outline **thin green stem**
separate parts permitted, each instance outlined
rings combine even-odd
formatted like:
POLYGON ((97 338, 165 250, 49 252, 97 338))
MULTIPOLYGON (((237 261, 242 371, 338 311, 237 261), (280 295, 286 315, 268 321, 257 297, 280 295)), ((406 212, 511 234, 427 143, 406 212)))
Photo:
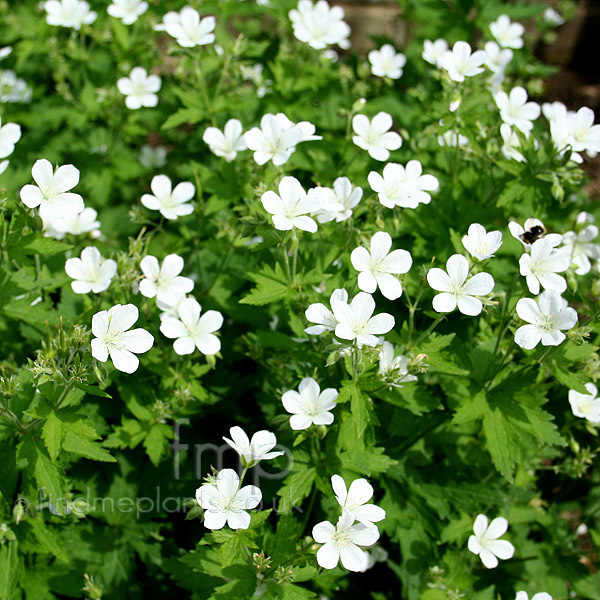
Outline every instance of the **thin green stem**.
POLYGON ((421 341, 428 335, 438 326, 441 321, 445 319, 445 315, 440 315, 417 339, 414 344, 414 346, 418 346, 421 341))

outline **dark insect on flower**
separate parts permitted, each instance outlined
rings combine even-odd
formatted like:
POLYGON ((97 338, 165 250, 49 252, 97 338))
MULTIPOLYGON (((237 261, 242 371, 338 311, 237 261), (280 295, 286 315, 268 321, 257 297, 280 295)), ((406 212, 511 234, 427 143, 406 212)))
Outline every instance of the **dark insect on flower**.
POLYGON ((532 244, 538 239, 542 237, 546 232, 545 228, 539 225, 535 225, 525 232, 520 236, 523 241, 528 244, 532 244))

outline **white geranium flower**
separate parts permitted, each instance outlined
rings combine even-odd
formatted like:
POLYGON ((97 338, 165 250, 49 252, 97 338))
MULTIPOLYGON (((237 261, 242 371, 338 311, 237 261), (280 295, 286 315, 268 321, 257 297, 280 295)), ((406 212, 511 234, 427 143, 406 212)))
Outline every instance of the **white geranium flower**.
POLYGON ((195 196, 195 188, 193 184, 189 182, 180 182, 173 190, 171 181, 166 175, 156 175, 151 182, 151 189, 154 195, 148 194, 144 194, 141 199, 141 203, 147 208, 151 210, 158 210, 162 216, 169 220, 175 220, 179 217, 191 214, 194 210, 193 206, 188 202, 195 196))
POLYGON ((382 313, 372 317, 375 307, 375 302, 372 296, 364 292, 359 292, 351 302, 339 300, 332 304, 332 310, 336 320, 335 335, 339 338, 351 341, 355 339, 359 347, 363 345, 374 347, 378 344, 377 336, 388 332, 395 326, 395 320, 393 316, 387 313, 382 313))
POLYGON ((503 74, 507 66, 511 61, 513 57, 513 51, 507 48, 503 49, 495 42, 491 41, 484 44, 484 51, 486 55, 484 64, 495 74, 501 73, 503 74))
POLYGON ((567 336, 561 331, 573 329, 578 319, 576 311, 568 306, 566 301, 558 293, 551 291, 545 291, 538 296, 537 301, 529 298, 523 298, 518 301, 516 307, 517 315, 529 324, 520 327, 515 333, 515 342, 521 347, 528 350, 533 348, 541 342, 543 346, 555 346, 561 344, 567 336))
POLYGON ((527 135, 533 128, 533 121, 537 119, 541 113, 541 109, 539 104, 534 102, 527 102, 528 98, 526 90, 519 86, 512 89, 509 94, 503 91, 497 92, 494 97, 496 103, 500 111, 500 116, 503 122, 515 127, 527 135))
POLYGON ((318 383, 312 378, 308 377, 303 379, 299 384, 298 391, 288 390, 282 395, 282 402, 285 410, 291 414, 290 421, 290 427, 294 430, 308 429, 312 425, 330 425, 334 420, 334 415, 330 411, 335 407, 338 391, 332 388, 328 388, 321 391, 318 383))
POLYGON ((32 168, 32 175, 36 185, 28 184, 21 188, 20 197, 23 203, 30 208, 39 207, 39 214, 42 219, 51 222, 63 218, 76 215, 84 209, 84 203, 82 197, 78 194, 68 192, 79 183, 80 171, 72 165, 64 165, 59 167, 54 171, 50 162, 44 159, 39 159, 32 168))
POLYGON ((468 540, 468 549, 473 553, 479 556, 484 566, 490 569, 498 566, 498 558, 505 560, 512 558, 515 550, 513 545, 509 541, 497 539, 506 533, 508 526, 507 520, 502 517, 496 517, 488 526, 488 519, 484 514, 479 514, 476 518, 473 528, 474 535, 471 535, 468 540))
POLYGON ((215 16, 208 16, 201 19, 199 12, 188 6, 182 8, 177 17, 165 18, 171 13, 166 13, 164 21, 164 29, 171 37, 175 38, 178 44, 183 47, 192 47, 210 44, 215 41, 215 36, 214 31, 216 24, 215 16))
MULTIPOLYGON (((334 331, 338 322, 332 311, 327 308, 323 303, 316 303, 311 305, 305 310, 305 315, 308 321, 316 324, 305 329, 305 332, 310 335, 320 335, 327 331, 334 331)), ((348 298, 348 292, 344 289, 335 289, 331 295, 330 302, 331 308, 337 302, 347 302, 348 298)))
POLYGON ((372 237, 370 243, 370 251, 363 247, 359 247, 353 250, 350 256, 353 267, 359 272, 358 279, 358 285, 361 290, 372 294, 379 288, 383 296, 390 300, 395 300, 402 295, 402 284, 394 275, 407 273, 412 265, 412 257, 408 251, 400 249, 390 252, 392 244, 392 237, 386 232, 377 232, 372 237))
POLYGON ((499 231, 486 232, 486 229, 481 225, 477 223, 469 225, 468 234, 462 238, 463 247, 478 261, 482 261, 493 257, 502 244, 502 233, 499 231))
POLYGON ((350 45, 349 37, 351 32, 348 24, 344 22, 344 9, 339 6, 330 7, 326 0, 320 0, 315 4, 310 0, 300 0, 296 9, 290 10, 289 17, 292 23, 294 35, 297 39, 308 44, 314 49, 321 50, 331 45, 338 45, 344 49, 348 49, 350 45))
POLYGON ((410 160, 405 167, 397 163, 388 163, 383 170, 383 176, 373 170, 368 176, 369 185, 376 192, 382 205, 388 208, 400 207, 405 208, 416 208, 419 203, 428 204, 431 200, 430 192, 439 190, 439 182, 434 176, 422 173, 422 164, 416 160, 410 160))
POLYGON ((97 219, 97 211, 91 207, 87 207, 77 214, 71 214, 52 221, 43 220, 45 233, 46 236, 61 239, 67 234, 78 235, 85 233, 92 233, 92 237, 97 237, 100 235, 99 228, 101 224, 97 219))
POLYGON ((71 284, 73 291, 78 294, 99 293, 107 289, 117 271, 117 265, 116 261, 109 259, 103 260, 101 255, 98 249, 94 247, 85 247, 81 253, 80 258, 75 257, 67 259, 65 266, 65 270, 68 276, 75 280, 71 284))
POLYGON ((526 251, 530 251, 532 244, 537 240, 543 238, 548 240, 553 247, 558 246, 562 241, 562 236, 559 234, 546 234, 546 230, 543 224, 539 219, 533 218, 528 218, 525 222, 523 226, 515 222, 509 222, 508 226, 512 236, 521 242, 526 251))
POLYGON ((483 306, 482 302, 475 296, 487 296, 492 290, 495 284, 493 277, 487 273, 478 273, 469 278, 469 262, 463 255, 455 254, 450 257, 446 264, 446 272, 440 268, 431 268, 427 274, 427 281, 434 290, 441 292, 433 298, 433 307, 436 312, 450 312, 458 308, 461 313, 470 316, 476 316, 481 313, 483 306))
POLYGON ((226 443, 238 453, 244 466, 249 468, 255 465, 262 460, 270 460, 275 458, 284 454, 284 451, 271 451, 277 444, 277 442, 275 434, 266 430, 262 430, 254 433, 251 440, 241 427, 235 426, 229 429, 231 438, 222 437, 226 443))
POLYGON ((443 39, 438 39, 433 42, 429 40, 425 40, 422 54, 422 58, 427 62, 434 65, 438 68, 442 68, 442 57, 449 47, 447 41, 443 39))
POLYGON ((378 372, 380 377, 388 381, 390 386, 397 387, 402 387, 401 384, 417 380, 416 376, 408 373, 408 367, 409 359, 403 355, 396 356, 393 344, 383 340, 382 348, 379 354, 379 367, 378 372))
POLYGON ((101 362, 106 362, 109 356, 115 368, 120 371, 130 374, 136 371, 139 365, 139 359, 134 355, 147 352, 152 346, 155 338, 146 330, 139 328, 129 331, 139 318, 139 312, 137 307, 131 304, 123 305, 117 304, 108 311, 104 310, 92 316, 92 332, 95 337, 91 342, 92 356, 101 362))
POLYGON ((112 0, 112 3, 107 8, 107 13, 111 16, 122 20, 123 24, 130 25, 137 21, 138 18, 148 10, 148 2, 141 0, 112 0))
POLYGON ((390 131, 393 123, 392 118, 388 113, 380 112, 370 121, 366 115, 359 114, 354 116, 352 120, 352 126, 355 134, 352 139, 354 144, 365 150, 367 150, 371 157, 379 161, 385 161, 389 159, 390 155, 390 151, 396 150, 402 146, 402 138, 398 133, 390 131))
POLYGON ((47 14, 46 19, 48 25, 68 27, 78 30, 85 24, 87 25, 93 23, 97 17, 97 12, 91 11, 88 2, 81 0, 47 0, 41 5, 47 14))
POLYGON ((362 188, 358 187, 354 187, 347 177, 338 177, 334 182, 334 189, 322 187, 313 188, 307 193, 317 197, 321 205, 318 211, 313 215, 319 223, 326 223, 334 220, 339 223, 348 219, 352 214, 353 210, 359 203, 362 198, 363 192, 362 188))
POLYGON ((524 44, 523 39, 523 35, 526 29, 519 23, 513 23, 506 14, 498 16, 498 19, 490 24, 490 30, 493 36, 502 47, 509 48, 518 49, 522 48, 524 44))
POLYGON ((587 274, 591 269, 592 264, 591 261, 600 260, 600 245, 593 242, 598 236, 599 231, 596 225, 590 224, 583 228, 577 233, 573 231, 566 232, 563 236, 563 241, 564 247, 569 253, 571 257, 571 262, 577 265, 576 274, 581 275, 587 274))
POLYGON ((179 308, 182 302, 187 299, 192 297, 187 295, 182 295, 173 299, 169 302, 163 302, 155 298, 156 307, 161 311, 159 317, 161 321, 167 318, 171 318, 180 319, 179 308))
POLYGON ((232 529, 247 529, 251 523, 251 518, 247 511, 257 507, 262 500, 262 493, 258 487, 251 485, 245 486, 240 489, 240 480, 238 474, 232 469, 223 469, 217 475, 214 484, 204 484, 196 490, 196 499, 198 503, 204 510, 204 524, 208 529, 215 530, 223 528, 226 524, 232 529))
POLYGON ((506 123, 501 123, 500 132, 503 142, 501 150, 504 156, 508 159, 513 159, 519 162, 525 162, 525 158, 521 152, 520 140, 516 132, 506 123))
POLYGON ((464 41, 457 41, 451 50, 447 50, 440 59, 441 67, 445 69, 452 80, 458 82, 463 82, 465 78, 474 76, 483 72, 482 66, 486 59, 486 55, 484 51, 478 50, 472 53, 470 45, 464 41))
POLYGON ((153 169, 162 167, 166 165, 167 148, 163 146, 157 146, 153 147, 149 145, 143 145, 140 151, 139 161, 143 166, 149 169, 153 169))
POLYGON ((225 124, 223 132, 215 127, 208 127, 203 134, 203 141, 208 145, 211 152, 217 156, 222 157, 229 163, 236 158, 237 152, 242 151, 247 149, 247 145, 243 135, 241 122, 236 119, 231 119, 225 124))
POLYGON ((0 61, 2 60, 8 56, 12 53, 12 46, 6 46, 1 48, 0 49, 0 61))
POLYGON ((594 125, 595 116, 594 111, 587 107, 582 107, 575 113, 568 114, 568 119, 570 131, 570 140, 573 150, 577 152, 586 152, 591 156, 595 156, 596 153, 600 152, 600 124, 594 125))
POLYGON ((325 544, 317 551, 317 561, 320 566, 326 569, 334 569, 340 560, 343 566, 350 571, 359 572, 366 570, 368 563, 367 555, 360 547, 368 547, 376 543, 379 538, 379 531, 377 526, 360 523, 354 524, 354 517, 346 511, 339 519, 336 526, 326 520, 313 526, 312 535, 316 543, 325 544))
MULTIPOLYGON (((553 600, 552 596, 545 592, 540 592, 532 596, 531 600, 553 600)), ((515 600, 529 600, 528 594, 524 591, 518 591, 515 600)))
POLYGON ((4 70, 0 72, 0 103, 26 103, 31 101, 31 96, 32 92, 25 81, 17 77, 13 70, 4 70))
POLYGON ((596 385, 590 382, 585 384, 585 388, 590 393, 586 394, 579 393, 575 390, 570 390, 568 395, 573 414, 578 417, 586 419, 592 423, 600 424, 600 398, 598 398, 598 390, 596 385))
POLYGON ((519 261, 521 275, 526 277, 526 282, 531 293, 537 295, 540 291, 540 286, 546 290, 556 292, 561 295, 567 288, 566 280, 558 274, 567 270, 571 263, 571 253, 565 248, 556 250, 551 241, 545 238, 537 240, 532 244, 530 253, 524 253, 519 261))
MULTIPOLYGON (((0 159, 3 159, 9 156, 13 153, 16 143, 21 139, 21 127, 14 123, 7 123, 2 126, 2 122, 0 118, 0 159)), ((8 161, 5 161, 6 166, 8 166, 8 161)))
POLYGON ((295 177, 285 176, 278 185, 279 195, 272 191, 265 192, 261 197, 261 201, 266 211, 272 215, 272 220, 276 229, 286 231, 295 228, 313 233, 317 231, 317 223, 308 215, 320 209, 320 200, 313 195, 308 195, 295 177))
MULTIPOLYGON (((459 133, 455 130, 447 130, 442 134, 438 136, 438 144, 443 147, 445 146, 454 148, 459 147, 464 147, 469 145, 469 139, 465 136, 459 133)), ((439 125, 443 125, 443 121, 441 121, 439 125)))
POLYGON ((173 347, 177 355, 185 355, 193 353, 196 348, 204 355, 213 355, 220 351, 221 345, 220 339, 213 333, 220 329, 223 323, 223 317, 220 312, 212 310, 207 311, 201 317, 201 305, 193 298, 186 298, 177 303, 177 317, 166 317, 161 320, 160 330, 167 338, 175 339, 173 347))
POLYGON ((158 103, 158 96, 155 94, 161 89, 161 78, 157 75, 148 75, 146 69, 139 67, 134 67, 130 73, 129 77, 120 78, 117 82, 117 86, 120 93, 126 96, 125 101, 127 108, 134 110, 143 107, 155 107, 158 103))
POLYGON ((388 44, 384 44, 379 50, 373 50, 369 52, 368 57, 371 67, 371 72, 374 76, 381 77, 388 77, 391 79, 399 79, 403 73, 403 69, 407 60, 405 55, 401 53, 397 53, 392 45, 388 44))
POLYGON ((336 498, 342 509, 343 513, 348 513, 357 521, 367 526, 371 525, 384 519, 386 515, 385 510, 373 504, 366 504, 373 496, 374 492, 373 488, 366 479, 362 478, 354 480, 347 489, 344 479, 338 475, 332 475, 331 482, 336 498))
POLYGON ((145 277, 139 284, 139 290, 142 295, 149 298, 156 298, 161 301, 167 303, 174 303, 177 298, 192 291, 194 284, 193 280, 186 277, 179 276, 184 266, 184 262, 182 258, 176 254, 167 255, 160 266, 157 257, 149 255, 143 258, 140 264, 141 269, 145 277))
POLYGON ((556 10, 551 7, 547 7, 542 15, 545 22, 553 26, 559 26, 565 23, 564 19, 556 10))

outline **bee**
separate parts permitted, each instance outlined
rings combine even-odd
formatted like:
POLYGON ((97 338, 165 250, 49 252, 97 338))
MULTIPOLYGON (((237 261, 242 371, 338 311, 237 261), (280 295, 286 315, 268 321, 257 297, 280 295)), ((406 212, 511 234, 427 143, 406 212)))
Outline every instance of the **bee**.
POLYGON ((531 245, 537 240, 541 238, 546 232, 545 228, 539 225, 535 225, 523 233, 520 237, 524 243, 531 245))

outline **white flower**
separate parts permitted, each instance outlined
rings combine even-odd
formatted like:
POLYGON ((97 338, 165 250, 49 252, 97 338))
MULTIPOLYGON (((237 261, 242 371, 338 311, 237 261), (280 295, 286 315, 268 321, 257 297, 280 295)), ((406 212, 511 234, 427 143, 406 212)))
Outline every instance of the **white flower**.
POLYGON ((441 60, 443 55, 449 48, 447 41, 443 39, 438 39, 433 42, 429 40, 424 40, 424 48, 422 54, 422 58, 427 62, 434 65, 439 68, 441 68, 442 64, 441 60))
POLYGON ((143 166, 150 169, 159 168, 166 165, 167 161, 166 162, 167 150, 165 146, 157 146, 153 147, 145 144, 140 150, 139 161, 143 166))
POLYGON ((503 122, 515 127, 527 135, 533 128, 532 121, 538 118, 541 113, 540 105, 534 102, 527 102, 528 98, 526 90, 519 86, 512 89, 508 95, 503 91, 497 92, 494 97, 496 103, 500 111, 500 116, 503 122))
POLYGON ((340 517, 336 526, 327 521, 320 522, 312 528, 312 536, 317 543, 325 544, 317 551, 317 561, 320 566, 326 569, 334 569, 341 559, 342 565, 350 571, 359 572, 365 570, 369 564, 366 554, 359 546, 369 547, 376 543, 379 538, 379 531, 377 526, 360 523, 354 524, 354 519, 352 515, 346 512, 340 517))
POLYGON ((521 152, 520 145, 520 140, 516 132, 506 123, 501 123, 500 132, 503 142, 501 150, 504 156, 508 159, 513 159, 519 162, 525 162, 525 158, 521 152))
POLYGON ((12 46, 6 46, 1 48, 0 49, 0 61, 2 60, 8 56, 12 53, 12 46))
POLYGON ((471 77, 483 72, 482 66, 486 59, 486 55, 484 51, 479 50, 472 53, 470 45, 464 41, 457 41, 451 50, 446 50, 440 59, 441 67, 445 69, 452 80, 458 82, 463 82, 466 77, 471 77))
POLYGON ((338 391, 332 388, 328 388, 321 391, 318 383, 312 378, 308 377, 303 379, 299 384, 298 391, 288 390, 282 395, 282 402, 285 410, 291 414, 290 421, 290 427, 294 430, 308 429, 312 425, 330 425, 334 420, 334 416, 330 411, 335 407, 338 391))
POLYGON ((117 264, 114 260, 110 259, 103 260, 101 255, 98 249, 94 247, 87 247, 82 250, 80 259, 76 257, 67 259, 65 266, 65 270, 68 276, 75 280, 71 284, 73 291, 78 294, 86 294, 90 292, 96 293, 100 293, 108 288, 117 270, 117 264))
POLYGON ((584 418, 593 423, 600 423, 600 398, 598 398, 598 391, 596 385, 590 382, 584 385, 589 394, 584 394, 580 393, 575 390, 570 390, 568 395, 573 414, 578 417, 584 418))
POLYGON ((518 49, 522 48, 524 44, 522 37, 525 31, 524 27, 519 23, 513 23, 506 14, 498 16, 498 19, 490 24, 490 31, 494 37, 502 47, 518 49))
POLYGON ((371 71, 374 76, 383 77, 388 77, 391 79, 399 79, 403 73, 403 68, 406 63, 406 56, 401 53, 397 53, 392 45, 388 44, 384 44, 379 50, 373 50, 369 52, 368 57, 371 67, 371 71))
POLYGON ((279 195, 272 191, 265 192, 261 197, 261 201, 266 211, 272 215, 272 220, 276 229, 286 231, 296 228, 313 233, 317 231, 317 223, 308 214, 320 209, 320 200, 313 195, 307 195, 300 183, 295 177, 285 176, 278 185, 279 195))
POLYGON ((350 257, 353 267, 359 272, 358 279, 358 285, 361 290, 372 294, 379 288, 383 296, 390 300, 395 300, 402 295, 402 286, 400 282, 394 275, 407 273, 412 265, 412 257, 408 251, 400 249, 390 252, 392 244, 392 238, 388 233, 383 231, 373 234, 370 243, 370 253, 365 247, 359 247, 353 250, 350 257))
POLYGON ((350 27, 344 21, 344 9, 339 6, 330 7, 326 0, 320 0, 315 4, 310 0, 300 0, 296 9, 290 10, 289 15, 292 25, 294 34, 297 39, 308 44, 313 48, 319 50, 324 49, 331 45, 338 45, 344 49, 350 48, 350 27))
POLYGON ((583 228, 577 233, 573 231, 566 232, 563 236, 563 240, 564 248, 567 249, 571 257, 571 262, 577 265, 576 274, 581 275, 587 274, 591 269, 591 260, 596 260, 600 259, 600 245, 592 241, 597 238, 599 231, 596 225, 590 224, 583 228))
POLYGON ((495 74, 499 73, 503 74, 507 65, 510 63, 513 57, 513 52, 509 49, 501 49, 497 43, 491 41, 484 44, 484 51, 486 55, 484 64, 495 74))
POLYGON ((406 356, 402 355, 395 356, 394 346, 391 342, 383 341, 382 348, 379 354, 379 365, 378 374, 385 380, 390 380, 389 384, 394 387, 402 387, 401 384, 417 380, 417 377, 408 373, 408 366, 409 360, 406 356))
POLYGON ((356 340, 358 346, 365 345, 375 347, 378 343, 377 335, 388 333, 395 325, 394 317, 387 313, 382 313, 372 317, 375 307, 375 302, 372 296, 364 292, 360 292, 354 298, 350 304, 346 301, 341 300, 335 301, 332 305, 332 310, 336 320, 335 335, 339 338, 346 340, 356 340))
POLYGON ((166 31, 167 26, 177 24, 181 24, 181 20, 180 13, 175 11, 168 11, 163 17, 162 22, 154 26, 154 31, 166 31))
MULTIPOLYGON (((305 310, 305 315, 308 321, 316 324, 305 329, 305 332, 310 335, 320 335, 327 331, 334 331, 338 322, 332 311, 327 308, 323 303, 316 303, 311 305, 305 310)), ((344 289, 335 289, 331 295, 330 300, 330 304, 331 308, 338 301, 347 302, 348 298, 348 292, 344 289)))
POLYGON ((537 240, 532 244, 530 253, 524 253, 519 261, 521 275, 525 276, 528 287, 531 293, 537 295, 540 291, 540 286, 546 290, 562 293, 567 289, 566 279, 558 274, 567 270, 571 263, 571 254, 568 249, 556 250, 551 240, 545 238, 537 240))
POLYGON ((236 119, 231 119, 225 124, 223 132, 215 127, 208 127, 203 134, 203 141, 208 145, 211 152, 217 156, 222 157, 229 163, 236 158, 238 151, 242 151, 248 149, 242 131, 242 125, 240 121, 236 119))
POLYGON ((511 234, 515 238, 519 240, 527 251, 531 250, 531 245, 537 240, 543 238, 547 239, 554 248, 562 242, 562 236, 559 234, 546 234, 546 230, 542 222, 535 218, 528 218, 522 226, 515 222, 509 222, 508 226, 511 234))
POLYGON ((523 298, 518 301, 516 307, 517 315, 529 324, 520 327, 515 333, 515 342, 524 349, 532 349, 541 342, 543 346, 555 346, 561 344, 567 336, 560 330, 571 330, 577 322, 578 318, 575 310, 567 306, 567 302, 557 292, 545 291, 538 296, 537 301, 529 298, 523 298))
POLYGON ((220 329, 223 323, 223 317, 220 312, 212 310, 207 311, 201 316, 201 305, 193 298, 187 298, 178 303, 177 309, 178 317, 166 317, 161 320, 160 330, 167 338, 176 339, 173 346, 175 352, 179 355, 185 355, 193 353, 196 348, 204 355, 213 355, 220 351, 221 342, 214 332, 220 329))
POLYGON ((270 451, 276 446, 277 442, 275 434, 266 430, 257 431, 250 440, 242 428, 238 426, 233 426, 230 430, 231 439, 223 437, 226 443, 237 452, 241 459, 244 466, 249 467, 256 465, 260 460, 270 460, 275 458, 284 454, 284 451, 270 451))
MULTIPOLYGON (((457 146, 462 147, 468 146, 469 142, 468 138, 454 130, 447 130, 442 134, 438 136, 438 144, 443 147, 446 146, 456 148, 457 146)), ((440 125, 443 125, 443 122, 440 122, 440 125)))
POLYGON ((25 81, 17 77, 14 71, 6 70, 0 72, 0 103, 23 103, 30 102, 32 92, 25 81))
POLYGON ((363 192, 362 188, 358 187, 354 187, 347 177, 338 177, 334 182, 333 189, 322 187, 312 188, 307 194, 317 196, 321 206, 317 212, 313 215, 319 223, 324 223, 332 221, 341 222, 347 220, 352 214, 353 210, 359 203, 362 198, 363 192))
POLYGON ((482 302, 474 296, 487 296, 492 290, 495 284, 493 277, 487 273, 478 273, 469 278, 469 262, 463 255, 455 254, 450 257, 446 264, 447 273, 439 268, 431 268, 427 274, 427 281, 434 290, 442 292, 433 298, 433 307, 436 312, 450 312, 458 308, 461 313, 470 316, 475 316, 481 313, 483 306, 482 302))
POLYGON ((568 120, 570 131, 570 142, 574 151, 579 152, 585 151, 589 154, 595 155, 594 153, 600 152, 600 125, 594 125, 595 116, 594 111, 587 107, 581 107, 577 112, 568 114, 568 120))
POLYGON ((545 10, 542 16, 545 22, 551 25, 555 26, 559 26, 565 23, 564 18, 554 9, 548 6, 545 10))
POLYGON ((159 300, 166 303, 174 303, 176 298, 190 292, 194 286, 194 281, 186 277, 179 276, 184 266, 184 262, 182 258, 176 254, 171 254, 165 257, 160 267, 156 257, 149 255, 142 259, 140 266, 145 277, 139 284, 139 290, 142 295, 149 298, 155 297, 159 300))
MULTIPOLYGON (((2 126, 2 122, 0 118, 0 158, 5 158, 9 156, 13 153, 16 143, 21 139, 21 127, 14 123, 7 123, 2 126)), ((8 161, 5 162, 8 166, 8 161)))
POLYGON ((473 553, 479 556, 484 566, 490 569, 498 566, 498 558, 505 560, 512 558, 515 550, 513 545, 509 541, 497 539, 506 533, 508 526, 507 520, 501 517, 497 517, 488 524, 488 519, 484 514, 479 514, 476 518, 473 528, 474 535, 471 535, 468 540, 468 549, 473 553))
POLYGON ((88 2, 81 0, 48 0, 41 5, 47 14, 46 20, 49 25, 56 26, 71 27, 76 30, 80 29, 82 25, 93 23, 97 17, 97 12, 91 11, 88 2))
POLYGON ((101 224, 97 219, 97 211, 91 207, 87 207, 77 214, 71 214, 52 221, 43 220, 44 225, 45 235, 59 239, 64 238, 65 234, 78 235, 85 233, 92 233, 92 237, 97 237, 101 234, 98 230, 101 224))
POLYGON ((343 513, 348 513, 357 521, 368 526, 385 518, 386 514, 385 510, 373 504, 366 504, 372 497, 374 492, 373 488, 365 478, 355 479, 347 490, 344 479, 338 475, 332 475, 331 482, 336 498, 342 509, 343 513))
POLYGON ((169 220, 175 220, 179 217, 191 214, 194 210, 193 206, 188 202, 195 196, 195 189, 193 184, 189 182, 180 182, 173 190, 171 181, 166 175, 156 175, 151 182, 151 189, 154 195, 144 194, 141 199, 141 203, 147 208, 153 210, 158 210, 162 216, 169 220))
POLYGON ((395 163, 388 163, 383 170, 383 176, 373 171, 369 173, 368 178, 369 184, 373 190, 378 193, 378 198, 382 205, 388 208, 400 207, 405 208, 416 208, 419 203, 428 204, 431 200, 430 191, 438 191, 440 182, 434 176, 422 173, 422 164, 416 160, 411 160, 405 166, 395 163))
POLYGON ((158 96, 155 94, 161 89, 161 80, 159 76, 155 75, 148 75, 146 70, 141 67, 134 67, 130 73, 129 77, 120 78, 117 82, 117 86, 120 93, 126 96, 125 101, 127 108, 134 110, 143 107, 155 107, 158 103, 158 96))
POLYGON ((95 314, 92 318, 92 332, 95 337, 91 342, 92 356, 101 362, 106 362, 109 356, 115 368, 120 371, 131 374, 136 371, 139 365, 139 360, 135 354, 144 353, 150 349, 154 342, 153 336, 146 330, 139 328, 128 331, 138 319, 139 315, 138 308, 131 304, 124 305, 118 304, 107 311, 105 310, 95 314))
POLYGON ((233 469, 223 469, 217 474, 215 484, 205 484, 196 490, 196 499, 198 503, 204 510, 204 525, 209 529, 221 529, 226 524, 232 529, 248 529, 252 518, 246 511, 255 508, 261 502, 262 496, 260 489, 252 485, 245 486, 240 489, 240 478, 233 469))
POLYGON ((163 302, 157 299, 155 301, 156 305, 161 312, 159 316, 161 321, 167 318, 171 318, 180 319, 179 308, 182 302, 192 296, 182 295, 175 298, 171 298, 171 302, 163 302))
MULTIPOLYGON (((532 596, 531 600, 553 600, 552 596, 545 592, 540 592, 532 596)), ((528 594, 524 591, 518 591, 515 600, 529 600, 528 594)))
POLYGON ((216 24, 215 16, 208 16, 201 19, 199 13, 193 8, 186 6, 179 11, 178 18, 171 18, 167 21, 168 12, 165 16, 164 23, 164 29, 170 36, 174 37, 179 45, 183 47, 193 47, 213 43, 215 39, 214 31, 216 24))
POLYGON ((402 146, 402 139, 400 135, 390 130, 392 126, 392 118, 388 113, 380 112, 370 121, 365 115, 359 114, 354 116, 352 120, 352 126, 355 134, 352 139, 354 144, 367 151, 374 160, 384 161, 388 160, 390 156, 390 150, 396 150, 402 146))
POLYGON ((469 226, 468 233, 462 239, 463 246, 471 255, 479 261, 485 260, 494 256, 495 252, 499 249, 502 244, 502 233, 499 231, 486 232, 486 229, 478 223, 474 223, 469 226))
POLYGON ((30 208, 39 207, 39 213, 42 219, 51 222, 63 218, 76 215, 84 209, 84 203, 82 197, 78 194, 68 192, 79 183, 79 170, 72 165, 64 165, 57 168, 54 173, 51 163, 46 159, 36 161, 32 169, 32 175, 36 185, 28 184, 21 188, 20 197, 23 203, 30 208))
POLYGON ((138 0, 112 0, 112 3, 107 8, 107 13, 111 16, 122 20, 123 24, 128 25, 132 24, 137 21, 138 17, 145 13, 148 8, 148 4, 146 1, 138 0))

